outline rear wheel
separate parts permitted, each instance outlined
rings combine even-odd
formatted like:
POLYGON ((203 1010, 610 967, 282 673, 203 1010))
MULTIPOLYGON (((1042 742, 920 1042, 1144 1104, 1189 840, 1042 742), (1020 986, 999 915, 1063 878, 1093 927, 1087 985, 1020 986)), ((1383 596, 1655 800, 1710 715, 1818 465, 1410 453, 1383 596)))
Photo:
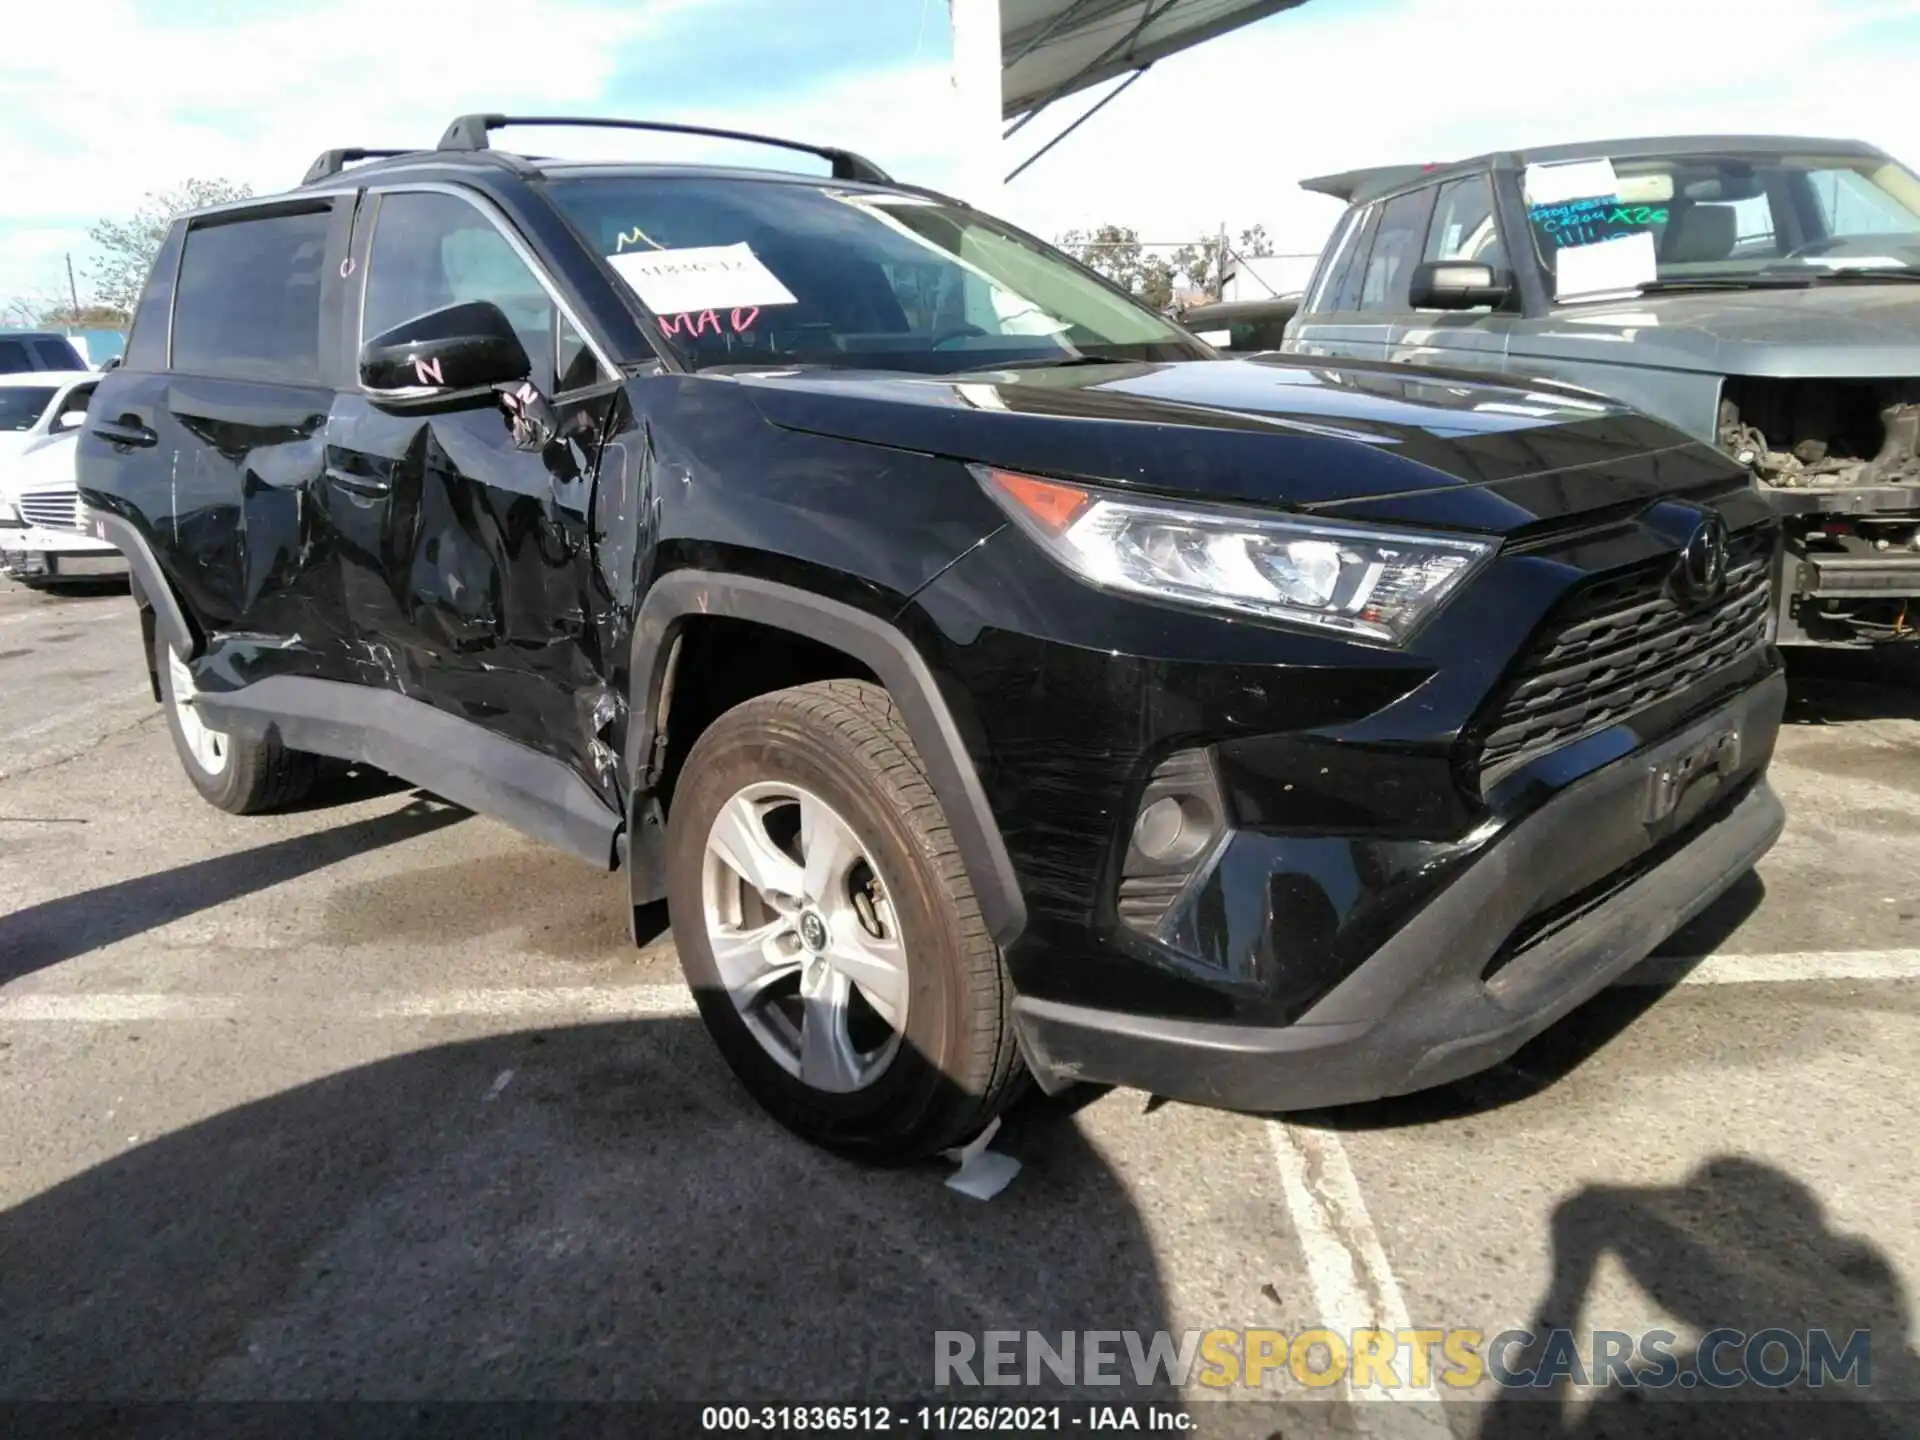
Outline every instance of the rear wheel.
POLYGON ((162 635, 154 638, 156 669, 170 734, 189 780, 208 802, 232 814, 254 814, 296 803, 310 791, 319 772, 319 757, 283 746, 275 735, 253 741, 209 726, 198 705, 199 691, 185 658, 176 653, 162 635))
POLYGON ((704 732, 683 767, 669 817, 669 897, 676 947, 707 1026, 736 1075, 774 1117, 809 1140, 874 1160, 905 1160, 931 1153, 975 1134, 1007 1104, 1020 1069, 1011 1026, 1011 988, 915 749, 885 690, 866 682, 830 680, 748 700, 704 732))

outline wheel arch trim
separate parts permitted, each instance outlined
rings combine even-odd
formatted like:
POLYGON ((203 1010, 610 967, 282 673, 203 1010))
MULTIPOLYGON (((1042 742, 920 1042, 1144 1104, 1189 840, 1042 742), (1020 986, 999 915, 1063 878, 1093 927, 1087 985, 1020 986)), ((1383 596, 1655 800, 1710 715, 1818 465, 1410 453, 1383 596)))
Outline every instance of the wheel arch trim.
MULTIPOLYGON (((683 569, 661 577, 647 591, 633 630, 630 676, 632 690, 625 758, 632 784, 628 833, 634 840, 661 833, 647 780, 662 691, 669 682, 669 658, 683 621, 700 616, 735 618, 794 633, 837 649, 866 666, 880 680, 902 712, 932 788, 945 813, 980 909, 997 944, 1008 946, 1027 926, 1026 908, 1008 852, 956 722, 926 662, 904 633, 886 620, 839 601, 763 578, 683 569)), ((634 857, 628 868, 636 906, 658 899, 658 868, 634 857)))
POLYGON ((177 595, 148 542, 130 521, 118 515, 96 512, 89 517, 94 536, 115 546, 127 559, 137 599, 142 600, 154 613, 156 625, 172 647, 188 659, 197 658, 204 648, 196 630, 188 620, 177 595))

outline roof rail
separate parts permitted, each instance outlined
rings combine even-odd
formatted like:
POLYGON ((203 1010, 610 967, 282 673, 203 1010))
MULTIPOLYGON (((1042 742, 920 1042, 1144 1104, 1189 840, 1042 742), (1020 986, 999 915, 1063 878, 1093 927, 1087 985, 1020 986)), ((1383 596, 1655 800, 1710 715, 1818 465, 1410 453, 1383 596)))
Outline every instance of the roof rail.
POLYGON ((532 126, 609 128, 692 135, 748 142, 814 154, 831 162, 832 178, 890 185, 892 177, 874 163, 851 151, 765 135, 678 123, 582 116, 512 116, 488 113, 463 115, 451 122, 436 148, 445 151, 473 151, 489 149, 489 132, 499 128, 532 126))
POLYGON ((300 184, 305 185, 340 174, 348 164, 362 160, 392 158, 418 153, 411 149, 382 149, 349 147, 324 151, 309 167, 300 184))

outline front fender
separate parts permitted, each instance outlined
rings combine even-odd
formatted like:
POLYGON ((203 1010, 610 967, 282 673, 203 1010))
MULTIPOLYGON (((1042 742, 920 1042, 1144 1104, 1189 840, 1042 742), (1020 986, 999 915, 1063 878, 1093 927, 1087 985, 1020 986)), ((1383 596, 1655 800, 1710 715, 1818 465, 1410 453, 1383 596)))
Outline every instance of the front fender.
POLYGON ((649 904, 663 896, 664 825, 661 809, 648 784, 648 768, 674 636, 686 617, 698 615, 738 618, 806 637, 852 656, 878 677, 900 709, 949 823, 983 916, 997 943, 1007 947, 1026 928, 1026 908, 1010 859, 958 726, 924 659, 904 634, 883 618, 799 588, 756 577, 689 569, 671 572, 649 587, 633 629, 630 673, 633 691, 624 760, 633 780, 627 827, 627 868, 633 905, 649 904))

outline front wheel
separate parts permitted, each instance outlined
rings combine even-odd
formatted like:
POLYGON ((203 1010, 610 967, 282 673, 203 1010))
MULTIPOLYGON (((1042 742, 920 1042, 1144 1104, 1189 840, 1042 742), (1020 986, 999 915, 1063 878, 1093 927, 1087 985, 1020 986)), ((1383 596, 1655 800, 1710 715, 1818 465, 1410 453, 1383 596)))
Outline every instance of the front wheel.
POLYGON ((156 633, 154 657, 170 734, 187 776, 206 801, 232 814, 254 814, 294 804, 311 790, 319 771, 319 757, 284 747, 272 733, 260 740, 249 740, 209 726, 198 705, 199 691, 186 659, 175 652, 163 636, 156 633))
POLYGON ((883 688, 844 679, 798 687, 750 700, 718 719, 693 746, 669 811, 668 895, 677 950, 705 1022, 736 1076, 775 1118, 810 1141, 873 1160, 896 1161, 921 1157, 978 1133, 1007 1103, 1020 1071, 1011 1022, 1011 987, 911 738, 883 688))

